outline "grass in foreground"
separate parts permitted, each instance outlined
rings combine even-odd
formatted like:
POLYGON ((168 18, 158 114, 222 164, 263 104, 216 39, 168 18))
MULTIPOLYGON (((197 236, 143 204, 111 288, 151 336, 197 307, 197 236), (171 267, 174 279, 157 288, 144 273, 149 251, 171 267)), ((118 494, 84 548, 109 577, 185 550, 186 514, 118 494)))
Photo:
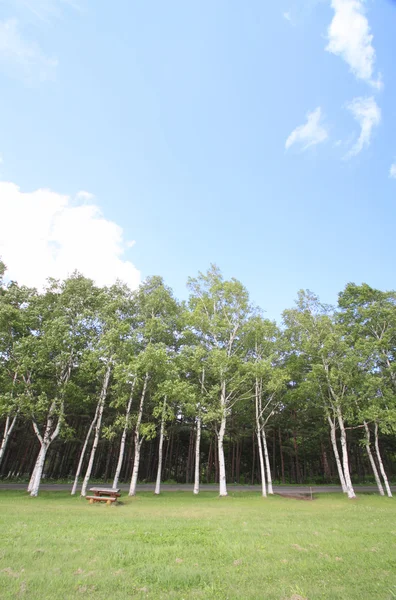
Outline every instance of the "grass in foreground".
POLYGON ((312 502, 275 497, 264 500, 256 494, 242 492, 220 499, 213 493, 204 493, 197 497, 184 492, 163 494, 159 498, 145 492, 134 498, 122 497, 123 504, 118 506, 90 505, 84 500, 57 492, 42 493, 34 500, 23 493, 2 491, 0 495, 0 598, 59 599, 89 598, 115 600, 128 598, 177 599, 284 600, 294 598, 345 600, 393 600, 396 596, 396 502, 390 499, 364 495, 352 502, 340 495, 324 495, 312 502))

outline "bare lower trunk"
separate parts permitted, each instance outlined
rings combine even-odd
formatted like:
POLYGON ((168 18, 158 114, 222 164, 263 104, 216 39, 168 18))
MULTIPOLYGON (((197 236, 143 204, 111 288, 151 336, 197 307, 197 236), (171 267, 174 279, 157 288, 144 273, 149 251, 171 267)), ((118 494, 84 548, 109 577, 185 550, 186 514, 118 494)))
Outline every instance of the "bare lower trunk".
POLYGON ((257 439, 259 456, 260 468, 261 477, 262 495, 263 497, 267 497, 267 490, 266 481, 265 468, 263 452, 262 448, 262 444, 261 435, 259 431, 257 433, 257 439))
POLYGON ((342 458, 343 470, 348 498, 352 499, 356 497, 351 480, 350 476, 348 455, 346 434, 343 417, 341 411, 341 409, 337 406, 337 418, 339 425, 340 429, 340 433, 342 453, 342 458))
POLYGON ((260 385, 257 377, 256 379, 255 388, 255 398, 256 420, 256 432, 258 447, 260 467, 261 478, 262 492, 262 497, 267 497, 267 491, 265 469, 264 459, 262 446, 261 435, 261 424, 260 420, 261 410, 261 396, 260 385))
POLYGON ((31 497, 36 497, 38 494, 40 484, 45 462, 46 457, 50 443, 42 445, 34 471, 34 477, 31 488, 30 493, 31 497))
POLYGON ((273 495, 273 491, 272 480, 270 464, 267 444, 266 440, 266 436, 264 428, 263 427, 261 431, 264 454, 266 469, 267 478, 268 486, 268 493, 269 495, 273 495))
POLYGON ((131 390, 126 412, 125 418, 125 422, 121 438, 118 461, 114 478, 113 483, 113 488, 117 488, 124 457, 126 441, 127 431, 128 431, 129 417, 132 405, 133 396, 133 392, 135 384, 136 379, 135 377, 131 386, 131 390))
POLYGON ((198 415, 196 425, 196 434, 195 457, 195 466, 194 483, 194 487, 193 494, 199 494, 200 478, 200 450, 201 428, 201 417, 198 415))
POLYGON ((227 496, 226 477, 225 461, 224 452, 224 438, 226 426, 226 386, 225 382, 222 382, 221 391, 221 400, 222 416, 219 430, 218 435, 218 450, 219 472, 219 496, 227 496))
POLYGON ((32 475, 31 475, 27 489, 28 492, 31 492, 35 479, 38 466, 39 463, 41 458, 42 448, 40 445, 40 449, 38 455, 36 459, 35 465, 33 469, 32 475))
POLYGON ((75 495, 77 490, 78 482, 82 467, 85 456, 86 451, 92 431, 94 427, 98 417, 99 407, 99 403, 97 404, 95 415, 93 420, 92 420, 85 439, 83 447, 81 452, 73 485, 71 495, 75 495))
POLYGON ((378 423, 375 423, 375 447, 378 461, 381 474, 383 478, 388 497, 392 497, 392 494, 389 483, 383 464, 381 454, 379 449, 378 436, 378 423))
POLYGON ((166 402, 166 395, 164 401, 161 422, 160 437, 159 442, 158 459, 157 478, 156 476, 155 494, 158 495, 160 494, 161 478, 162 469, 163 451, 163 445, 165 426, 166 402))
POLYGON ((6 448, 8 442, 14 427, 17 419, 17 415, 14 416, 12 420, 11 419, 9 415, 8 415, 6 419, 2 441, 0 449, 0 466, 2 462, 2 461, 6 448))
POLYGON ((95 456, 99 441, 101 426, 102 419, 107 392, 108 387, 110 379, 112 365, 110 360, 105 373, 105 375, 98 405, 98 416, 97 421, 95 427, 95 434, 94 439, 86 472, 83 482, 81 492, 81 496, 86 496, 87 487, 91 474, 95 457, 95 456))
POLYGON ((135 442, 134 464, 133 468, 130 488, 129 493, 130 497, 136 495, 136 488, 137 484, 139 467, 140 459, 140 452, 141 444, 139 443, 138 442, 137 446, 135 442))
POLYGON ((2 441, 0 448, 0 466, 3 459, 5 452, 11 433, 16 421, 16 417, 15 415, 10 425, 10 418, 11 417, 7 416, 5 425, 4 430, 2 441))
POLYGON ((365 444, 370 463, 372 468, 378 489, 381 496, 384 496, 384 491, 378 472, 373 455, 372 454, 370 444, 370 430, 365 420, 364 425, 366 436, 366 444, 365 444))
POLYGON ((140 459, 140 452, 142 440, 140 440, 140 427, 142 419, 144 403, 147 386, 149 375, 146 373, 143 386, 135 430, 134 439, 135 446, 134 457, 134 462, 131 481, 129 492, 129 495, 132 496, 136 495, 136 488, 137 484, 139 467, 140 459))
POLYGON ((335 424, 329 415, 327 415, 328 423, 329 421, 330 429, 331 441, 332 445, 338 472, 343 493, 347 493, 347 489, 346 485, 342 466, 338 450, 336 436, 336 431, 335 424))
POLYGON ((55 426, 55 420, 54 413, 56 404, 54 400, 49 410, 44 435, 42 436, 36 423, 33 419, 32 423, 34 430, 39 440, 41 446, 29 484, 28 489, 30 495, 36 497, 38 493, 46 457, 49 448, 51 444, 59 435, 61 423, 61 416, 63 413, 63 402, 61 403, 60 410, 55 426))

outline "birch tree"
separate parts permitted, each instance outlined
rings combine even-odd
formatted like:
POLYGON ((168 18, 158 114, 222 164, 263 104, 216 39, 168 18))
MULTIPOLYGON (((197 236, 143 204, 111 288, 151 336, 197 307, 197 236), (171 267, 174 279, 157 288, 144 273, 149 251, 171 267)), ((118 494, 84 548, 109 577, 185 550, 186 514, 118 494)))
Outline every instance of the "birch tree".
POLYGON ((392 496, 388 478, 384 466, 378 442, 378 432, 380 428, 387 433, 396 434, 396 291, 384 292, 372 288, 365 283, 360 286, 350 283, 339 296, 339 304, 340 310, 338 318, 348 344, 354 351, 357 357, 356 405, 358 416, 358 421, 363 422, 365 433, 365 445, 380 495, 384 494, 381 477, 388 496, 392 496), (373 424, 375 439, 373 452, 371 444, 371 430, 370 421, 373 424))
POLYGON ((227 418, 240 390, 243 379, 241 375, 241 355, 244 349, 240 343, 241 333, 251 312, 248 294, 240 282, 235 279, 225 281, 217 267, 213 266, 206 274, 199 273, 197 278, 189 279, 188 284, 190 291, 189 305, 190 311, 190 324, 196 334, 203 344, 210 349, 210 360, 211 368, 216 375, 218 388, 218 401, 214 415, 218 449, 219 473, 219 496, 227 496, 225 459, 224 450, 224 439, 226 431, 227 418))
POLYGON ((34 431, 40 444, 40 448, 28 487, 31 496, 37 496, 49 448, 53 442, 67 427, 65 418, 69 384, 73 370, 77 368, 92 328, 94 287, 91 281, 76 274, 61 284, 51 279, 44 295, 36 297, 35 303, 39 318, 37 330, 17 348, 21 367, 21 377, 24 383, 26 404, 24 410, 31 418, 34 431))
POLYGON ((349 498, 355 498, 350 472, 344 411, 348 410, 351 402, 350 392, 353 385, 355 374, 355 357, 343 339, 340 328, 336 326, 330 307, 321 304, 316 296, 308 291, 300 291, 296 309, 284 311, 283 315, 289 337, 296 353, 305 355, 309 366, 307 377, 308 382, 314 382, 319 393, 313 393, 312 398, 320 398, 323 408, 325 417, 329 421, 335 456, 340 475, 340 482, 349 498), (335 437, 336 431, 336 422, 340 433, 341 457, 340 461, 335 437))
POLYGON ((0 443, 0 465, 1 465, 5 452, 18 418, 23 416, 23 383, 21 379, 21 370, 19 366, 17 348, 22 341, 30 336, 35 325, 35 315, 32 309, 32 303, 36 294, 35 290, 18 286, 16 282, 11 282, 7 285, 1 283, 2 264, 0 261, 0 420, 5 420, 0 443))
POLYGON ((111 375, 115 365, 124 357, 124 347, 129 344, 133 332, 135 312, 134 307, 134 298, 129 289, 124 285, 118 283, 108 288, 104 288, 99 296, 98 302, 99 306, 98 321, 99 334, 97 340, 97 347, 93 350, 102 366, 100 381, 100 389, 93 428, 94 435, 87 467, 82 485, 81 496, 85 496, 91 475, 100 438, 103 416, 109 392, 111 375))
POLYGON ((262 496, 273 495, 272 477, 267 443, 266 426, 281 404, 282 391, 285 392, 288 375, 281 362, 282 357, 280 344, 281 338, 280 332, 275 323, 256 315, 250 319, 246 328, 246 334, 245 338, 248 349, 248 356, 251 374, 254 384, 255 410, 255 420, 262 486, 262 496))
POLYGON ((151 419, 146 424, 143 420, 145 406, 148 396, 155 393, 155 381, 158 368, 162 364, 168 350, 174 350, 178 344, 178 333, 180 329, 180 318, 181 314, 180 307, 169 288, 165 286, 161 277, 152 277, 145 281, 139 289, 136 297, 137 315, 136 334, 140 351, 137 357, 137 367, 140 384, 140 394, 134 430, 134 460, 129 495, 135 496, 140 464, 141 447, 145 439, 149 439, 155 435, 155 427, 151 419))

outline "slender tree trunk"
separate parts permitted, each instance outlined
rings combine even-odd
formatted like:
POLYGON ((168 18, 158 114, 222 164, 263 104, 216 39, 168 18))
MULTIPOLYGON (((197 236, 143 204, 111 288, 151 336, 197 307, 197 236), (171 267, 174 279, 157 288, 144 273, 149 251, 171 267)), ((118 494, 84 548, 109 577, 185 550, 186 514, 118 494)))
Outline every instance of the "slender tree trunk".
MULTIPOLYGON (((41 445, 41 449, 38 456, 31 481, 29 484, 30 490, 29 489, 31 497, 37 497, 41 481, 43 471, 48 450, 53 441, 58 437, 60 429, 60 416, 58 417, 58 421, 56 426, 51 435, 53 424, 53 417, 52 413, 53 409, 52 407, 51 415, 47 420, 46 430, 43 439, 41 436, 39 438, 41 445)), ((36 434, 40 435, 37 426, 34 423, 36 434)))
POLYGON ((194 444, 193 442, 194 434, 193 428, 190 429, 189 444, 187 456, 186 469, 185 477, 186 483, 190 483, 190 477, 192 469, 193 452, 194 444))
POLYGON ((281 468, 281 480, 284 485, 285 482, 285 473, 284 462, 283 451, 281 434, 281 430, 280 428, 278 429, 279 439, 280 450, 281 468))
POLYGON ((387 476, 384 468, 380 451, 379 447, 378 436, 378 424, 376 421, 375 426, 375 447, 378 461, 381 474, 383 478, 388 497, 392 497, 392 494, 387 476))
POLYGON ((366 421, 364 421, 364 425, 366 436, 366 448, 369 459, 374 475, 379 492, 381 496, 384 496, 384 491, 378 472, 373 455, 372 454, 370 444, 370 431, 366 421))
POLYGON ((44 467, 45 461, 50 443, 47 442, 42 445, 35 468, 34 473, 34 478, 31 489, 30 494, 32 497, 36 497, 38 494, 39 488, 44 467))
POLYGON ((267 497, 267 491, 265 469, 264 459, 262 447, 261 436, 261 424, 260 419, 261 409, 260 411, 261 403, 261 399, 260 388, 258 378, 256 378, 255 389, 255 397, 256 419, 256 432, 258 447, 260 467, 261 478, 262 492, 262 497, 267 497))
POLYGON ((267 444, 265 431, 263 427, 261 431, 264 454, 266 469, 267 475, 268 489, 268 493, 269 495, 273 495, 273 489, 271 471, 270 463, 267 444))
POLYGON ((254 431, 252 431, 252 462, 251 481, 251 485, 254 485, 255 481, 255 469, 256 465, 255 461, 256 455, 255 441, 256 437, 254 433, 254 431))
POLYGON ((10 415, 7 416, 4 429, 2 441, 0 449, 0 465, 1 465, 9 439, 14 428, 17 418, 17 414, 14 416, 11 421, 10 415))
POLYGON ((98 417, 99 409, 99 404, 98 402, 96 409, 94 418, 92 420, 87 433, 81 452, 74 481, 71 493, 71 495, 75 495, 77 490, 78 482, 82 467, 85 456, 86 451, 92 431, 94 427, 98 417))
MULTIPOLYGON (((200 482, 200 452, 201 430, 202 422, 201 418, 200 405, 198 407, 198 413, 196 423, 196 431, 195 454, 195 459, 194 482, 194 487, 193 492, 196 496, 199 492, 200 482)), ((203 367, 202 371, 201 386, 201 394, 204 395, 205 370, 203 367)))
MULTIPOLYGON (((45 429, 44 436, 40 435, 39 428, 33 419, 33 427, 41 446, 28 487, 31 496, 35 498, 38 494, 40 484, 46 456, 51 443, 56 439, 59 434, 61 419, 61 414, 57 418, 57 423, 54 429, 54 422, 55 400, 51 406, 48 415, 45 429)), ((61 411, 63 411, 63 404, 61 407, 61 411)))
POLYGON ((332 479, 331 478, 331 474, 328 460, 327 455, 326 449, 323 443, 321 445, 323 466, 325 477, 328 480, 332 479))
POLYGON ((227 496, 226 477, 225 461, 224 452, 224 438, 226 427, 226 385, 224 380, 221 386, 221 402, 222 414, 220 426, 218 434, 218 450, 219 472, 219 496, 227 496))
POLYGON ((330 415, 326 415, 330 426, 330 430, 331 440, 337 468, 342 489, 343 493, 347 493, 347 487, 345 481, 343 470, 338 450, 336 436, 336 430, 334 421, 331 419, 330 415))
POLYGON ((131 390, 127 407, 126 411, 124 428, 122 433, 118 459, 116 470, 113 482, 113 488, 117 488, 124 457, 126 441, 127 434, 129 421, 129 417, 131 410, 133 398, 133 394, 136 378, 135 376, 131 385, 131 390))
POLYGON ((194 487, 193 494, 199 494, 200 478, 200 450, 201 428, 201 418, 198 414, 196 422, 196 433, 195 456, 195 464, 194 483, 194 487))
POLYGON ((212 436, 211 434, 210 441, 208 455, 208 462, 207 473, 206 480, 207 478, 207 483, 211 483, 211 476, 213 459, 212 458, 212 436))
POLYGON ((32 474, 31 475, 27 489, 28 493, 32 491, 36 476, 38 465, 41 459, 41 455, 43 451, 42 446, 43 445, 40 445, 40 449, 36 459, 32 474))
POLYGON ((136 488, 137 484, 139 467, 140 459, 140 453, 142 441, 140 438, 140 427, 142 419, 145 396, 149 377, 149 373, 146 373, 143 386, 140 402, 136 425, 135 429, 134 440, 135 444, 134 461, 131 482, 129 491, 129 495, 132 496, 136 495, 136 488))
POLYGON ((110 360, 105 373, 99 403, 98 416, 97 421, 95 427, 95 434, 94 439, 86 472, 83 482, 81 492, 81 496, 86 496, 87 487, 91 474, 94 462, 95 456, 99 441, 101 426, 102 419, 108 387, 110 379, 112 364, 110 360))
POLYGON ((272 473, 274 474, 275 480, 276 478, 276 429, 274 426, 273 433, 273 452, 272 473))
MULTIPOLYGON (((296 432, 297 431, 293 430, 293 442, 295 454, 295 460, 296 478, 296 483, 300 484, 301 482, 301 473, 299 461, 298 446, 297 441, 296 432)), ((296 420, 296 416, 294 415, 295 420, 296 420)))
POLYGON ((346 433, 342 413, 340 408, 338 405, 337 410, 337 419, 339 424, 341 441, 343 470, 346 487, 346 491, 348 498, 352 499, 356 497, 350 476, 348 454, 346 433))
POLYGON ((160 435, 158 453, 158 463, 155 490, 154 494, 158 495, 160 494, 161 478, 162 467, 163 451, 163 444, 165 427, 165 423, 166 405, 167 398, 165 395, 164 400, 161 421, 160 435))

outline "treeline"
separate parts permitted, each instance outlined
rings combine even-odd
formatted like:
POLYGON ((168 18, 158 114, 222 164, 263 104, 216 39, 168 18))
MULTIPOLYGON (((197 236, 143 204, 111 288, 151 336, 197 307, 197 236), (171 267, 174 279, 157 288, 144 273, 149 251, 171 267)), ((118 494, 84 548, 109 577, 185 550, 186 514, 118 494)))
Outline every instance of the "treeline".
POLYGON ((74 481, 71 492, 85 495, 91 478, 130 483, 130 494, 135 495, 138 481, 156 481, 155 492, 160 493, 161 480, 192 483, 197 494, 201 482, 218 482, 220 495, 227 495, 227 483, 262 483, 262 495, 272 494, 273 481, 296 483, 340 482, 345 493, 354 498, 354 482, 375 479, 380 493, 391 495, 388 479, 395 473, 396 445, 396 294, 349 283, 340 294, 337 309, 324 305, 309 291, 300 291, 295 307, 284 311, 281 327, 264 317, 259 309, 251 305, 247 290, 236 279, 225 281, 216 266, 188 281, 189 302, 178 302, 160 277, 150 277, 134 292, 121 283, 103 288, 77 273, 64 281, 49 280, 44 293, 5 280, 5 265, 0 262, 0 423, 2 430, 0 454, 1 478, 29 478, 28 491, 36 497, 42 479, 66 479, 74 481))

